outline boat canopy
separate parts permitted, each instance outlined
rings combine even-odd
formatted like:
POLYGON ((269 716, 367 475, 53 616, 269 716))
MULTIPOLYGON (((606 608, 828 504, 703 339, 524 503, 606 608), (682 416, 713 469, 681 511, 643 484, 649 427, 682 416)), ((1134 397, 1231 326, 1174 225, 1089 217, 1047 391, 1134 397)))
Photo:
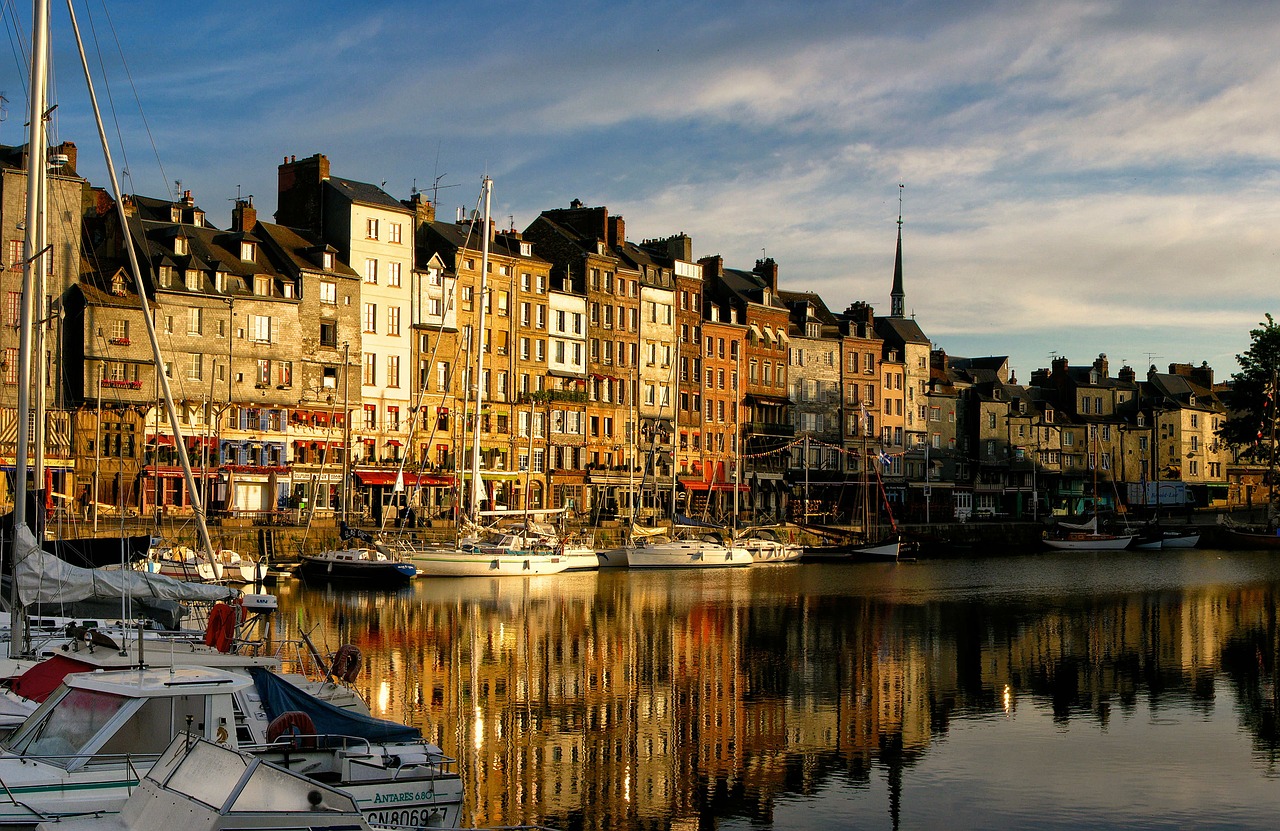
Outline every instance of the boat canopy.
POLYGON ((376 718, 341 708, 310 695, 264 668, 254 667, 249 670, 269 717, 274 718, 291 711, 305 712, 311 719, 318 735, 355 736, 375 743, 409 741, 421 739, 421 732, 416 728, 395 722, 376 718))

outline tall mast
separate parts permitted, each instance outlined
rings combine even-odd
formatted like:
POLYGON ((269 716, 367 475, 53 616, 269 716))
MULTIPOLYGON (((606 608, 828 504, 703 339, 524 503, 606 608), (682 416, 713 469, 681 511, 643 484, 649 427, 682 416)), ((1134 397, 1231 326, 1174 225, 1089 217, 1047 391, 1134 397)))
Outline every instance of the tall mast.
MULTIPOLYGON (((49 11, 48 0, 34 0, 30 84, 26 217, 22 289, 20 299, 20 323, 17 410, 18 414, 13 525, 15 532, 26 524, 27 475, 30 438, 32 363, 32 330, 36 324, 34 296, 35 276, 43 268, 45 252, 36 248, 41 237, 36 228, 40 207, 41 182, 46 174, 47 143, 45 133, 49 11)), ((21 654, 25 638, 20 611, 16 562, 19 547, 13 546, 14 555, 11 601, 12 629, 8 655, 14 659, 21 654)))
POLYGON ((484 365, 487 276, 490 246, 489 221, 492 180, 486 176, 482 179, 482 252, 478 303, 479 307, 478 321, 475 334, 476 354, 476 370, 473 382, 476 402, 473 433, 471 506, 473 518, 479 516, 482 485, 480 475, 481 449, 480 443, 481 413, 483 397, 483 385, 482 378, 484 365))

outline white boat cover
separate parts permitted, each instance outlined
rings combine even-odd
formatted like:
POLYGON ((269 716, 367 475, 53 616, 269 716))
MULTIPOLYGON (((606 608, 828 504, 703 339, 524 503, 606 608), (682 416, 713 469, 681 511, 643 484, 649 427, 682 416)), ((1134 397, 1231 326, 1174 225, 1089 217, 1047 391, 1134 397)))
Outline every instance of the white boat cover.
POLYGON ((148 597, 167 600, 212 602, 232 598, 238 592, 225 586, 184 582, 160 575, 130 570, 91 569, 74 566, 40 549, 29 528, 20 525, 15 534, 14 556, 16 561, 15 572, 20 599, 23 604, 73 602, 88 599, 112 599, 124 597, 148 597))

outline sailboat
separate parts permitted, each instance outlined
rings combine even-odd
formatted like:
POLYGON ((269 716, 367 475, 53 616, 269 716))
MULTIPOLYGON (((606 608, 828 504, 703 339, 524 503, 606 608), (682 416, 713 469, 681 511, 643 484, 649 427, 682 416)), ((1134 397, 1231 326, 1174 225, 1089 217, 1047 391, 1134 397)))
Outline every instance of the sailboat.
POLYGON ((481 238, 482 242, 477 324, 474 330, 475 372, 473 377, 474 403, 470 472, 470 522, 478 535, 469 540, 459 540, 453 546, 419 547, 401 543, 407 558, 422 576, 444 577, 495 576, 526 576, 561 573, 569 569, 573 562, 565 554, 563 541, 527 536, 485 539, 490 529, 483 527, 485 495, 482 476, 480 439, 482 422, 487 284, 490 250, 490 209, 492 181, 487 175, 482 182, 481 238))

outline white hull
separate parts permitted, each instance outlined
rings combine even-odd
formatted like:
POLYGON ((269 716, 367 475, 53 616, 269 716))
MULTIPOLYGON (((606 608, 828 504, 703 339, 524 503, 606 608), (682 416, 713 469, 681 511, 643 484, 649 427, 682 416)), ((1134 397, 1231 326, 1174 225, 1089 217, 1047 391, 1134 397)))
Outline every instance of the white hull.
POLYGON ((628 552, 632 549, 624 546, 611 549, 603 550, 596 552, 598 567, 603 568, 627 568, 629 564, 628 552))
POLYGON ((594 549, 586 548, 565 548, 561 555, 568 560, 570 564, 566 571, 580 571, 597 570, 600 564, 598 556, 594 549))
POLYGON ((900 541, 895 539, 891 542, 876 544, 871 544, 854 549, 851 553, 853 557, 892 560, 898 560, 900 552, 900 541))
POLYGON ((801 546, 770 540, 753 539, 738 542, 739 546, 745 549, 751 556, 755 564, 768 563, 793 562, 800 559, 802 552, 801 546))
POLYGON ((636 569, 714 568, 748 566, 754 563, 751 554, 741 547, 728 547, 714 542, 677 540, 631 547, 627 549, 628 568, 636 569))
POLYGON ((489 554, 442 549, 415 552, 409 559, 417 568, 420 576, 435 577, 526 576, 555 574, 570 570, 572 561, 570 557, 552 553, 510 552, 489 554))
POLYGON ((1127 548, 1137 535, 1083 535, 1079 538, 1071 539, 1063 539, 1045 538, 1042 542, 1053 548, 1063 550, 1122 550, 1127 548))

